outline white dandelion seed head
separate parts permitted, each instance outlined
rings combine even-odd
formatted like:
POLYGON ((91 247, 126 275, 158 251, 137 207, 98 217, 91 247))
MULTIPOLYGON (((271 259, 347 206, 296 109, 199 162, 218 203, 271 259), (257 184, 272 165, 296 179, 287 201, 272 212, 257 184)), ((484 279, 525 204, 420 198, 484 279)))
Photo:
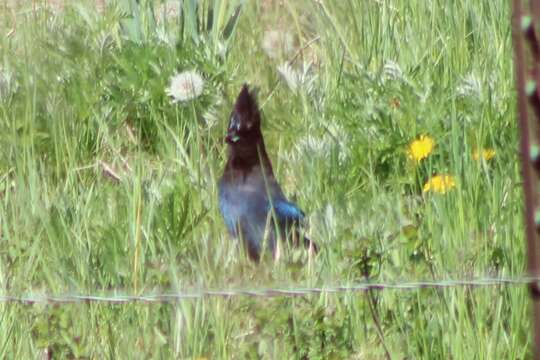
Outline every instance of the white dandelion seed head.
POLYGON ((326 126, 327 131, 330 132, 333 137, 338 139, 341 141, 348 141, 348 140, 350 136, 349 132, 340 124, 335 122, 329 122, 326 126))
POLYGON ((44 6, 47 10, 51 11, 54 15, 57 15, 65 10, 65 1, 59 0, 49 0, 45 2, 44 6))
POLYGON ((391 60, 387 60, 383 67, 383 76, 388 79, 393 80, 402 80, 403 78, 403 73, 399 65, 395 62, 391 60))
POLYGON ((219 97, 217 97, 212 101, 213 105, 208 106, 206 111, 203 113, 202 117, 205 124, 208 129, 212 128, 220 122, 220 119, 221 115, 218 109, 222 108, 223 102, 223 98, 219 97))
POLYGON ((311 63, 307 63, 302 64, 300 69, 296 69, 291 66, 289 62, 285 62, 277 66, 277 70, 291 91, 295 92, 301 87, 305 89, 309 94, 313 89, 313 84, 316 78, 315 74, 311 70, 311 63))
POLYGON ((307 135, 298 140, 298 145, 301 153, 307 153, 317 157, 324 157, 324 158, 328 156, 331 150, 332 144, 329 140, 331 140, 326 136, 322 137, 316 137, 311 135, 307 135))
POLYGON ((310 154, 311 157, 326 160, 330 159, 330 156, 337 155, 337 159, 340 164, 346 161, 350 154, 348 149, 349 135, 342 126, 332 123, 327 126, 325 134, 322 136, 314 136, 309 134, 300 139, 297 144, 297 150, 299 155, 306 154, 310 154))
POLYGON ((277 70, 282 77, 285 81, 287 85, 292 91, 296 91, 298 87, 300 78, 300 74, 291 67, 288 62, 285 62, 278 66, 277 65, 277 70))
POLYGON ((338 161, 340 164, 345 162, 349 158, 350 154, 350 148, 349 143, 351 138, 350 134, 344 127, 337 123, 332 122, 327 125, 327 131, 332 135, 328 135, 332 138, 333 145, 337 146, 338 156, 338 161))
POLYGON ((309 158, 327 159, 332 149, 331 144, 326 136, 320 137, 314 136, 308 133, 308 134, 298 139, 294 147, 294 151, 284 152, 279 155, 281 159, 287 162, 298 163, 300 165, 304 158, 305 154, 309 154, 309 158))
POLYGON ((219 114, 213 109, 205 112, 202 117, 207 128, 209 129, 214 127, 219 121, 219 114))
POLYGON ((14 74, 8 70, 0 68, 0 100, 4 99, 10 96, 15 90, 17 86, 17 83, 16 83, 14 74))
POLYGON ((9 85, 8 80, 6 74, 8 74, 4 71, 0 69, 0 99, 5 98, 9 91, 9 85))
POLYGON ((100 15, 104 15, 108 5, 109 0, 99 0, 95 1, 95 9, 96 13, 100 15))
POLYGON ((281 57, 289 55, 295 50, 294 41, 294 37, 290 32, 286 31, 273 30, 265 31, 262 42, 262 47, 268 57, 272 59, 276 59, 281 57))
POLYGON ((167 94, 172 97, 173 104, 180 101, 188 101, 194 99, 198 97, 202 94, 204 86, 204 81, 202 77, 195 71, 185 71, 171 77, 169 87, 165 89, 167 94))
POLYGON ((478 77, 471 73, 462 79, 461 83, 456 87, 456 93, 458 97, 472 97, 478 99, 482 99, 482 86, 481 82, 478 77))
POLYGON ((173 174, 163 174, 161 180, 149 180, 145 190, 146 190, 148 196, 158 203, 162 202, 164 198, 174 190, 174 181, 172 177, 173 174))
POLYGON ((155 11, 156 20, 159 24, 169 19, 173 19, 177 18, 180 14, 180 10, 182 6, 182 0, 168 0, 161 3, 155 11))

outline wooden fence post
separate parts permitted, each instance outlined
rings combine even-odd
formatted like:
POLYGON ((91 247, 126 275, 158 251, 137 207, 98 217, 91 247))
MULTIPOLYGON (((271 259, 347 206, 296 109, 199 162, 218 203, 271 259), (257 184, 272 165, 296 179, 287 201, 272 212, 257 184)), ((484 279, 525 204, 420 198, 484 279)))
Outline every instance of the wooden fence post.
MULTIPOLYGON (((517 99, 520 134, 520 144, 525 205, 525 217, 528 269, 529 275, 537 278, 540 274, 540 245, 538 241, 538 233, 540 229, 540 209, 538 205, 538 194, 540 189, 538 180, 540 176, 540 84, 540 47, 535 26, 540 19, 540 0, 530 0, 530 12, 524 13, 522 0, 514 0, 512 21, 513 33, 515 73, 517 89, 517 99)), ((540 359, 540 288, 537 281, 533 281, 529 286, 532 304, 532 318, 534 350, 533 348, 534 359, 540 359)))

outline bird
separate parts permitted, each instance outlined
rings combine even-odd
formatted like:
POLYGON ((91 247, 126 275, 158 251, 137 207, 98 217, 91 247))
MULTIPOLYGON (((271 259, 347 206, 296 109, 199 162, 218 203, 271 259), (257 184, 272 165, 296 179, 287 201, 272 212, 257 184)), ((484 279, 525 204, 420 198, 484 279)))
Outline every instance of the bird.
POLYGON ((264 252, 269 250, 275 259, 278 255, 278 239, 286 239, 296 246, 302 244, 315 254, 318 250, 317 245, 299 231, 305 217, 304 213, 297 205, 286 198, 274 174, 270 159, 267 153, 261 128, 261 112, 257 103, 255 91, 251 90, 248 85, 244 83, 237 98, 231 113, 225 139, 228 149, 228 158, 218 185, 219 206, 222 217, 230 235, 241 240, 250 258, 255 262, 259 262, 264 252))

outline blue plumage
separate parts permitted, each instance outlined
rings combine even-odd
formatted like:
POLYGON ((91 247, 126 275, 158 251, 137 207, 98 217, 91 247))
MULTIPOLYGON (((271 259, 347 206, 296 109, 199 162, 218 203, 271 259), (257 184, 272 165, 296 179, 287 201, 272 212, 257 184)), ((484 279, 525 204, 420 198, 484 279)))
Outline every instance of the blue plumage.
POLYGON ((299 209, 297 205, 286 200, 279 199, 274 202, 268 206, 268 210, 273 210, 275 213, 277 218, 284 222, 289 222, 293 223, 296 222, 300 222, 304 219, 305 215, 301 209, 299 209))
MULTIPOLYGON (((244 85, 238 97, 231 115, 226 140, 229 146, 229 157, 222 177, 219 182, 219 207, 225 223, 231 235, 242 240, 251 258, 256 261, 260 259, 264 243, 273 254, 276 249, 276 242, 279 237, 288 239, 301 237, 297 230, 305 215, 297 205, 287 200, 274 176, 271 164, 265 149, 264 142, 260 127, 260 113, 254 97, 249 91, 248 87, 244 85)), ((302 237, 304 244, 316 250, 316 246, 309 239, 302 237)))

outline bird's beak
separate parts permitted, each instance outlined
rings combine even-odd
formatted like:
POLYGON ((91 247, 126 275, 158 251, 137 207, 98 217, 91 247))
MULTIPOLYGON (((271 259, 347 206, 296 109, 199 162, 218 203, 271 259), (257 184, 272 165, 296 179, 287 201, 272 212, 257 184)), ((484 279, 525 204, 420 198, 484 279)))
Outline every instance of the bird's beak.
POLYGON ((225 138, 225 141, 229 144, 231 145, 237 142, 240 138, 237 134, 233 133, 228 133, 225 138))

